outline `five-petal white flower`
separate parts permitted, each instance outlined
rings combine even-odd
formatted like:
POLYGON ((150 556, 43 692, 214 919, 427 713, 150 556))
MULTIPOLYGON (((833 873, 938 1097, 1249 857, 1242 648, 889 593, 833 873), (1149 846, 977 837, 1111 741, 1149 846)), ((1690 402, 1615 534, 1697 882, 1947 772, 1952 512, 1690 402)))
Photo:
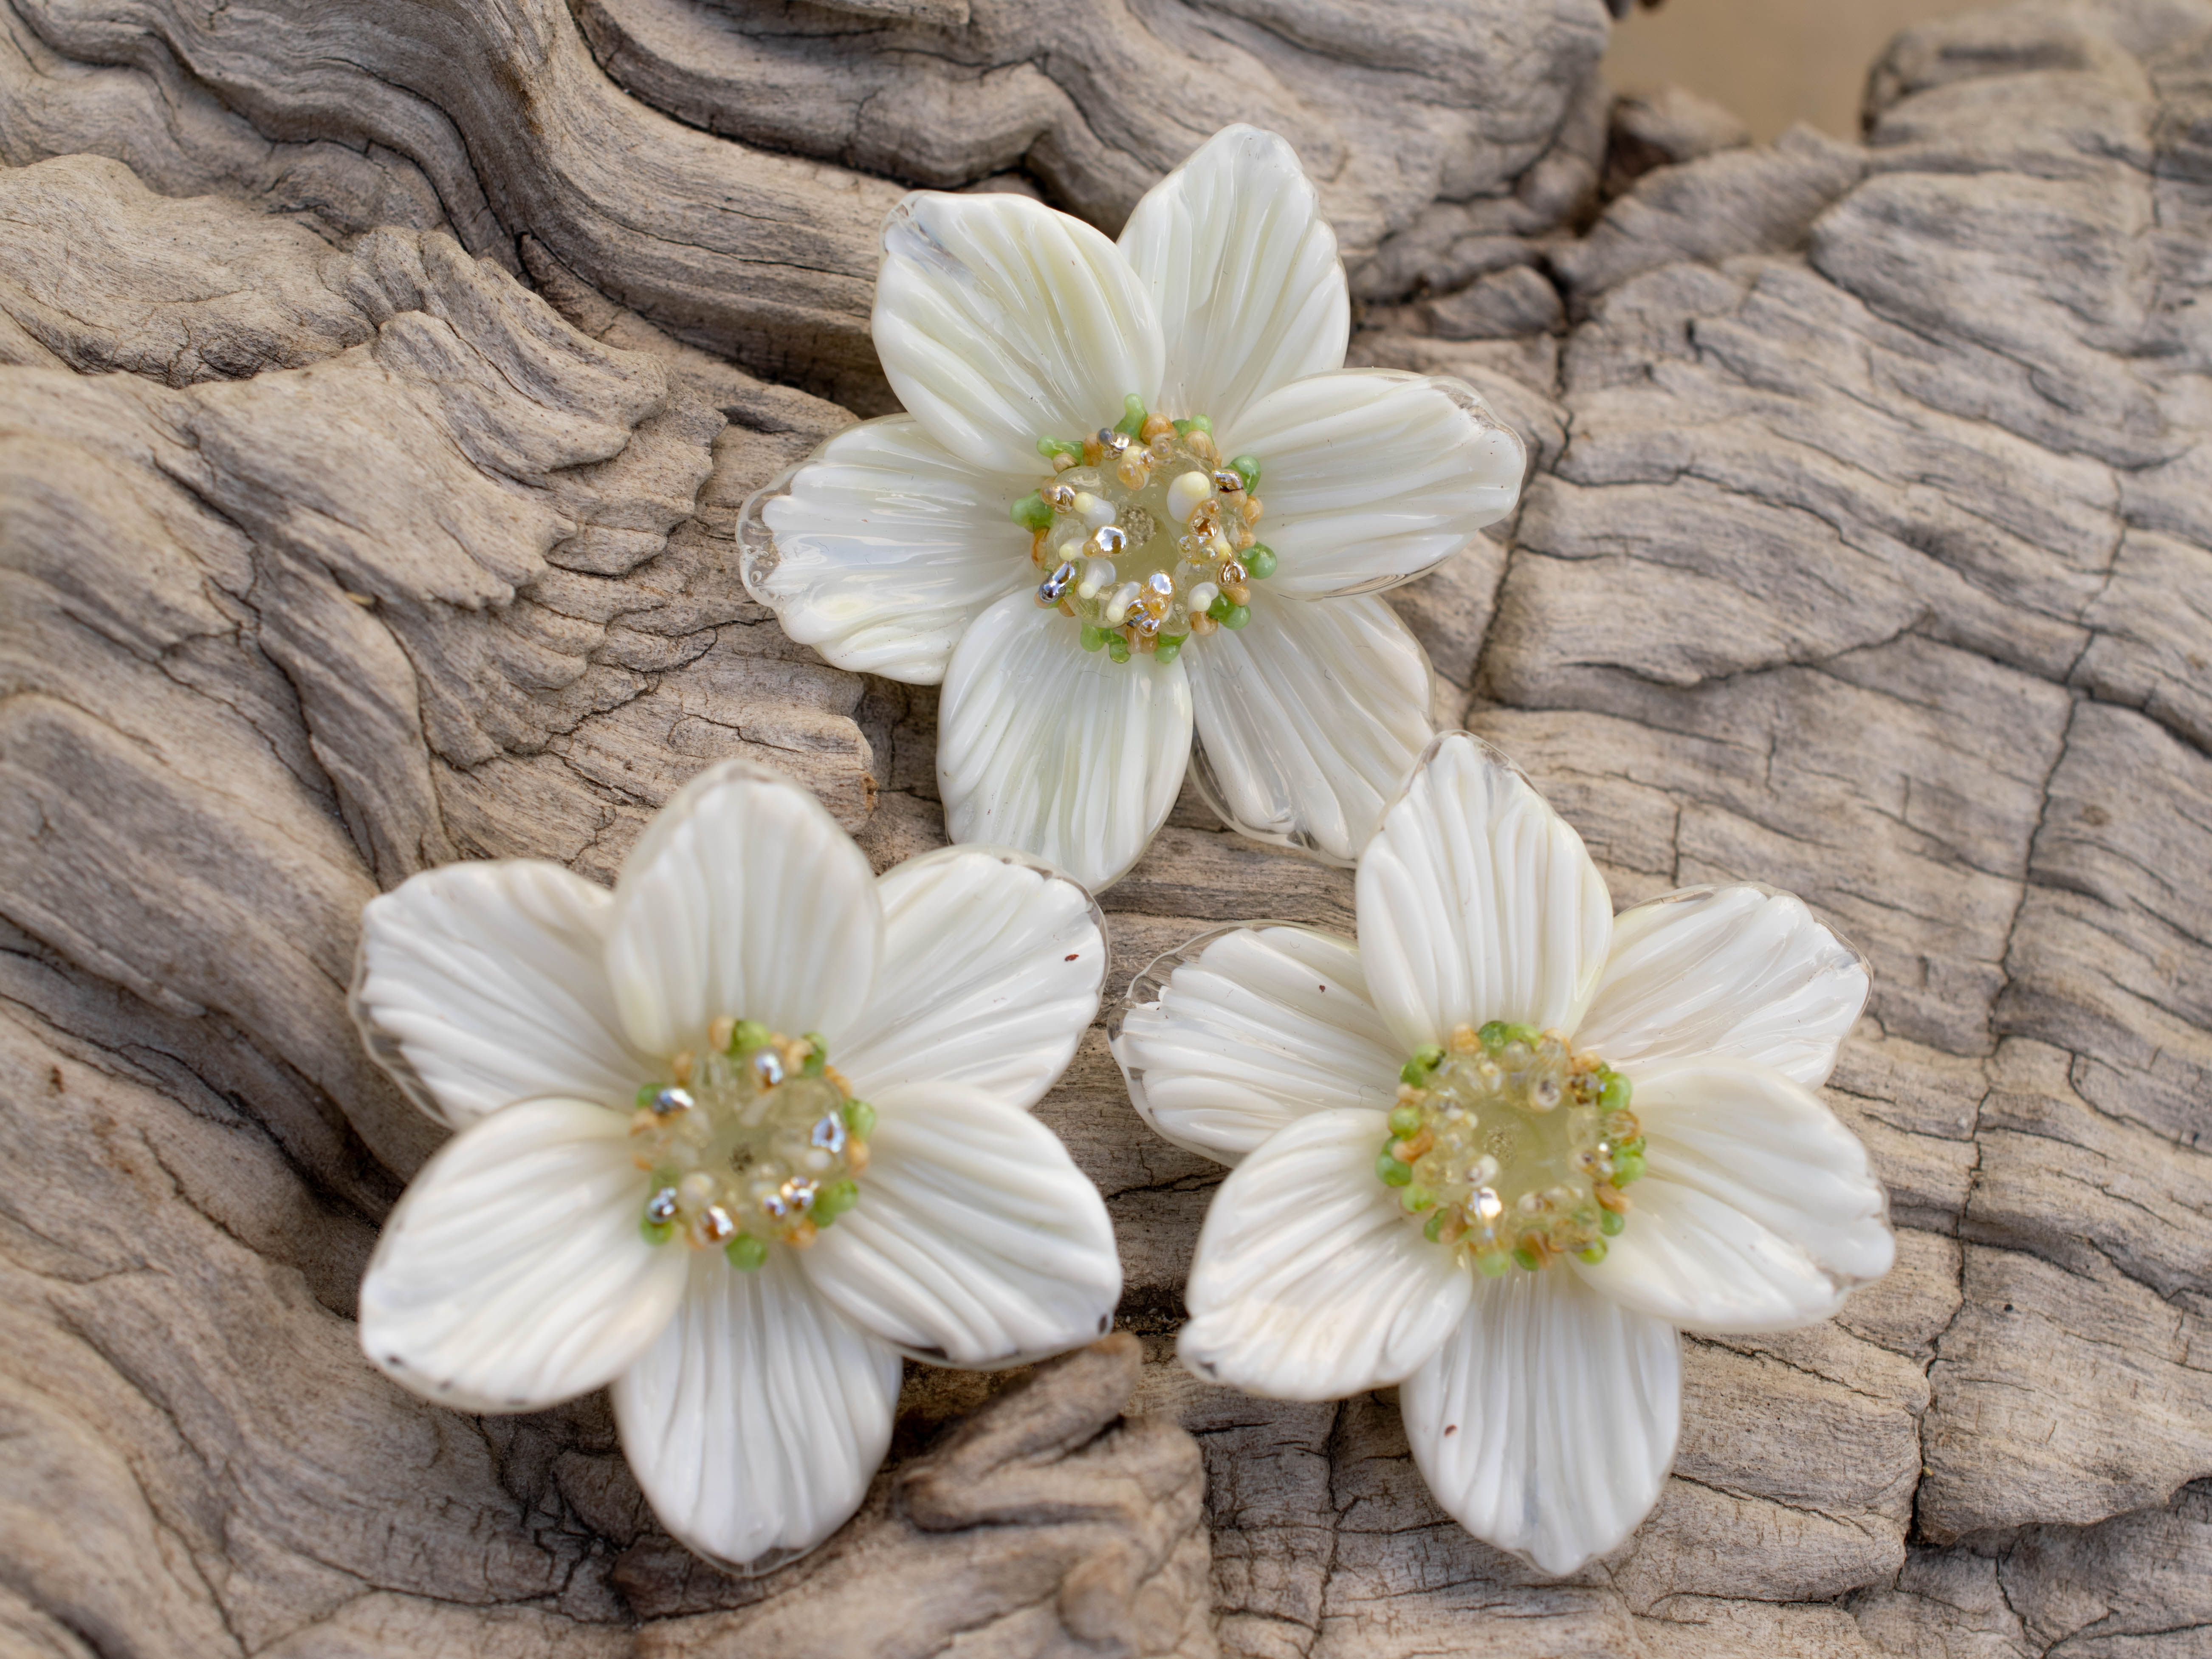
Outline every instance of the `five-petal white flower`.
POLYGON ((915 193, 890 216, 872 327, 882 364, 908 413, 848 428, 748 503, 740 528, 745 584, 791 635, 842 667, 942 685, 937 768, 951 839, 1019 845, 1102 888, 1133 865, 1172 806, 1195 744, 1197 781, 1223 819, 1249 835, 1349 863, 1433 732, 1426 654, 1378 593, 1431 569, 1511 508, 1525 468, 1523 445, 1463 382, 1378 370, 1345 371, 1350 302, 1335 241, 1294 153, 1278 136, 1235 125, 1217 135, 1139 202, 1116 246, 1091 227, 1018 195, 915 193), (1265 519, 1244 525, 1234 483, 1218 496, 1166 494, 1169 475, 1190 483, 1189 459, 1164 431, 1152 441, 1162 459, 1152 496, 1099 506, 1114 478, 1054 521, 1071 529, 1109 525, 1088 558, 1066 541, 1086 587, 1055 585, 1058 551, 1009 519, 1010 508, 1054 479, 1039 442, 1094 437, 1120 420, 1129 398, 1158 417, 1207 416, 1218 461, 1254 457, 1265 519), (1220 543, 1177 553, 1193 501, 1236 537, 1265 536, 1253 581, 1220 543), (1185 610, 1212 604, 1228 621, 1202 617, 1174 639, 1185 610), (1076 598, 1127 634, 1079 624, 1076 598), (1109 602, 1158 605, 1161 648, 1141 613, 1109 602))
POLYGON ((623 1449, 647 1498, 672 1534, 724 1564, 766 1565, 815 1546, 854 1513, 889 1445, 904 1353, 957 1367, 1007 1365, 1091 1341, 1109 1327, 1121 1278, 1101 1197, 1029 1109, 1059 1076, 1096 1011, 1107 954, 1097 911, 1082 887, 1017 854, 958 848, 908 861, 880 878, 808 791, 764 769, 725 762, 693 780, 647 827, 611 892, 544 861, 464 863, 422 873, 367 907, 354 1007, 370 1048, 424 1109, 460 1131, 417 1175, 388 1220, 360 1293, 361 1340, 370 1360, 425 1399, 473 1412, 537 1409, 610 1383, 623 1449), (805 1249, 756 1243, 745 1262, 646 1225, 656 1177, 639 1166, 640 1087, 689 1070, 734 1018, 779 1033, 819 1034, 850 1092, 872 1106, 857 1199, 805 1249))
POLYGON ((1613 915, 1605 884, 1577 836, 1519 774, 1468 733, 1439 738, 1358 863, 1357 940, 1270 924, 1218 931, 1154 964, 1133 985, 1113 1042, 1139 1112, 1169 1139, 1235 1167, 1209 1208, 1188 1280, 1180 1354, 1198 1374, 1279 1399, 1324 1400, 1398 1382, 1412 1453, 1440 1505, 1476 1535, 1562 1574, 1621 1542, 1656 1503, 1674 1451, 1680 1413, 1678 1326, 1732 1333, 1785 1329, 1823 1320, 1893 1259, 1884 1194, 1861 1144, 1816 1097, 1869 989, 1863 962, 1792 896, 1748 884, 1683 890, 1613 915), (1547 1031, 1628 1079, 1642 1150, 1573 1144, 1558 1091, 1525 1111, 1504 1030, 1471 1042, 1466 1030, 1494 1021, 1547 1031), (1444 1217, 1395 1154, 1431 1149, 1395 1136, 1423 1122, 1457 1133, 1413 1083, 1483 1072, 1491 1087, 1446 1176, 1470 1202, 1444 1217), (1596 1238, 1528 1191, 1558 1179, 1551 1192, 1615 1236, 1596 1238), (1554 1254, 1523 1233, 1555 1224, 1588 1252, 1554 1254), (1468 1242, 1492 1215, 1500 1233, 1485 1273, 1468 1242), (1618 1170, 1628 1195, 1573 1173, 1578 1151, 1585 1170, 1618 1170), (1532 1270, 1497 1254, 1524 1243, 1532 1270), (1458 1068, 1428 1073, 1441 1048, 1458 1068))

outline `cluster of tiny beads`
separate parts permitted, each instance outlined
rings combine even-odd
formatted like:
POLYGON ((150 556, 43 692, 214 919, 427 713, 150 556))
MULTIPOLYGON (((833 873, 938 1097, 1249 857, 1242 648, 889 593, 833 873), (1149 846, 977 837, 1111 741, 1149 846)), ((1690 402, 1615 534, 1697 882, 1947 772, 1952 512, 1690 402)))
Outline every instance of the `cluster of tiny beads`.
POLYGON ((1621 1231, 1628 1203, 1620 1190, 1644 1171, 1644 1142, 1630 1108, 1630 1081, 1555 1032, 1494 1021, 1480 1029, 1458 1026, 1448 1044, 1423 1048, 1406 1063, 1376 1172, 1430 1240, 1455 1249, 1486 1276, 1502 1275, 1514 1264, 1534 1272, 1570 1253, 1591 1264, 1604 1259, 1607 1238, 1621 1231))
POLYGON ((1173 660, 1188 640, 1222 629, 1240 629, 1249 621, 1251 584, 1273 573, 1276 556, 1255 538, 1263 507, 1255 492, 1261 468, 1253 456, 1222 459, 1206 416, 1175 420, 1147 410, 1133 394, 1119 424, 1079 441, 1045 436, 1037 444, 1055 472, 1012 508, 1012 518, 1032 532, 1032 558, 1041 575, 1036 603, 1076 619, 1085 650, 1104 649, 1117 663, 1144 651, 1163 663, 1173 660))
POLYGON ((827 1064, 827 1048, 818 1034, 791 1039, 756 1022, 725 1018, 713 1023, 705 1054, 678 1054, 671 1063, 672 1078, 641 1087, 631 1127, 635 1161, 651 1178, 641 1225, 647 1240, 659 1245, 680 1237, 695 1249, 720 1248, 732 1266, 749 1271, 763 1265, 771 1238, 802 1249, 859 1200, 857 1176, 866 1166, 874 1110, 853 1097, 843 1078, 827 1064))

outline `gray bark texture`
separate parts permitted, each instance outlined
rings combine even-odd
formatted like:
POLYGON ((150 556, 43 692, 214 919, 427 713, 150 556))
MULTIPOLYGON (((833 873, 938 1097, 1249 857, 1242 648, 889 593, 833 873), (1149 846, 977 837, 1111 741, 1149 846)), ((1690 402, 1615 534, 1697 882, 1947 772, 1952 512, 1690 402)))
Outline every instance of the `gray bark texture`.
MULTIPOLYGON (((1873 68, 1863 143, 1797 131, 1762 149, 1725 112, 1680 93, 1615 105, 1598 80, 1601 0, 0 0, 0 1654, 44 1657, 1209 1655, 1297 1659, 1451 1654, 2153 1658, 2212 1650, 2212 0, 2035 0, 1919 27, 1873 68), (907 185, 1029 190, 1112 231, 1159 173, 1229 119, 1284 131, 1322 185, 1363 311, 1352 361, 1464 375, 1530 441, 1524 505, 1476 551, 1397 596, 1461 718, 1517 757, 1583 833, 1623 903, 1690 882, 1751 878, 1800 892, 1872 958, 1876 989, 1829 1095, 1873 1147, 1901 1227, 1899 1267, 1830 1325, 1778 1338, 1687 1339, 1681 1454, 1657 1510, 1614 1555, 1555 1583, 1471 1540, 1426 1497, 1389 1395, 1285 1407, 1200 1384, 1172 1363, 1180 1286, 1217 1170, 1146 1133, 1097 1032, 1040 1111, 1109 1197, 1129 1287, 1114 1338, 1022 1378, 912 1370, 893 1455, 859 1518, 820 1552, 761 1580, 723 1577, 659 1532, 624 1468, 603 1399, 517 1419, 462 1418, 404 1396, 359 1358, 349 1311, 378 1222, 437 1137, 362 1054, 343 1009, 362 902, 422 867, 460 857, 542 855, 608 880, 648 813, 705 762, 744 753, 805 779, 881 866, 939 843, 932 693, 839 672, 786 640, 733 573, 738 503, 830 430, 890 403, 866 337, 879 219, 907 185)), ((1134 872, 1105 895, 1117 980, 1207 925, 1267 915, 1350 931, 1349 878, 1228 834, 1187 800, 1134 872)))

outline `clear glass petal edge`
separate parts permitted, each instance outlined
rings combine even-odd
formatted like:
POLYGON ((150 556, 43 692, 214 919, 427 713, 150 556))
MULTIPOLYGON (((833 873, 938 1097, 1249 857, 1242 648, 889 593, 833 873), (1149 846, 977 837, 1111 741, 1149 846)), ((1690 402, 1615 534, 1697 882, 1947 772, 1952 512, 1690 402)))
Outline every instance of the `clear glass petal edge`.
POLYGON ((892 868, 899 870, 921 869, 971 856, 987 856, 1012 867, 1025 870, 1074 889, 1082 897, 1086 913, 1101 941, 1101 960, 1094 994, 1103 1006, 1111 984, 1114 956, 1105 917, 1093 890, 1070 872, 1042 856, 1011 845, 986 842, 955 843, 908 858, 892 868))
MULTIPOLYGON (((1146 1091, 1143 1070, 1131 1062, 1121 1035, 1127 1014, 1135 1009, 1158 1005, 1176 969, 1196 960, 1209 946, 1224 938, 1240 933, 1283 929, 1310 935, 1356 951, 1356 940, 1310 925, 1274 919, 1262 918, 1213 927, 1155 957, 1133 975, 1120 996, 1109 1001, 1106 1023, 1109 1049, 1122 1075, 1133 1108, 1152 1132, 1176 1146, 1216 1164, 1224 1163, 1216 1152, 1167 1128, 1154 1113, 1146 1091)), ((1387 1110, 1389 1102, 1382 1100, 1375 1109, 1387 1110)))
MULTIPOLYGON (((1205 805, 1224 826, 1249 840, 1293 852, 1328 867, 1352 869, 1357 866, 1357 855, 1342 857, 1318 843, 1309 831, 1299 826, 1255 825, 1241 821, 1227 804, 1227 791, 1221 786, 1194 721, 1187 775, 1205 805)), ((1424 710, 1433 718, 1438 681, 1431 658, 1415 641, 1425 677, 1424 710)), ((1378 815, 1377 823, 1402 795, 1436 746, 1433 738, 1378 815)), ((1292 597, 1285 599, 1290 603, 1327 603, 1292 597)))

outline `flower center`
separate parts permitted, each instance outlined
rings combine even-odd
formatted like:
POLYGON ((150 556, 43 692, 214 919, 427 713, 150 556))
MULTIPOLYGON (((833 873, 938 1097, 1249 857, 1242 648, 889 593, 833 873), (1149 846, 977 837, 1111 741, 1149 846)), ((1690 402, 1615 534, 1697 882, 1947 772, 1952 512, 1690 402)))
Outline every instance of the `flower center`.
POLYGON ((1079 441, 1041 436, 1037 446, 1055 471, 1012 508, 1012 518, 1033 533, 1032 559, 1042 576, 1036 601, 1079 622, 1082 645, 1126 662, 1133 651, 1151 652, 1162 664, 1172 660, 1188 639, 1249 622, 1252 583, 1273 573, 1276 557, 1253 533, 1262 510, 1255 491, 1261 468, 1250 455, 1222 460, 1204 415, 1180 421, 1147 411, 1133 394, 1121 422, 1079 441))
POLYGON ((1630 1081, 1588 1052, 1577 1052, 1559 1032, 1492 1021, 1479 1030, 1460 1025, 1446 1046, 1425 1047, 1407 1062, 1376 1171, 1430 1240, 1462 1251, 1484 1274, 1497 1277, 1514 1263, 1534 1272, 1569 1252, 1592 1264, 1604 1258, 1607 1238, 1621 1231, 1628 1203, 1620 1190, 1643 1173, 1644 1142, 1630 1108, 1630 1081))
POLYGON ((648 1083, 639 1090, 631 1129, 635 1163, 652 1177, 641 1224, 647 1242, 661 1245, 680 1236, 694 1249, 720 1247, 732 1267, 750 1271, 764 1263, 771 1238, 800 1249, 857 1202, 875 1112, 866 1102, 854 1099, 842 1076, 826 1064, 826 1045, 817 1034, 791 1039, 757 1023, 726 1018, 713 1023, 707 1054, 680 1054, 671 1063, 672 1079, 648 1083))

